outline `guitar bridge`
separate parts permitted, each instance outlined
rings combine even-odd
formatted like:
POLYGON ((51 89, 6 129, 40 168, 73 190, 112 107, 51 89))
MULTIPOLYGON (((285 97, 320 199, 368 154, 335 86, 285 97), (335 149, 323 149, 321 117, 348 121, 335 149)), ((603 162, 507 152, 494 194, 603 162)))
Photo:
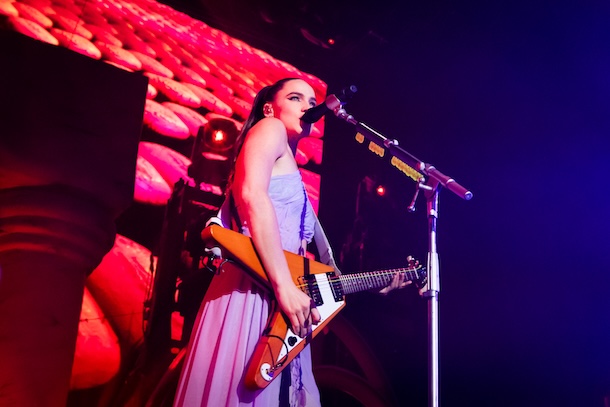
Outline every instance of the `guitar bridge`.
POLYGON ((320 306, 324 304, 324 303, 315 275, 308 275, 299 277, 299 282, 303 290, 314 302, 315 306, 320 306))

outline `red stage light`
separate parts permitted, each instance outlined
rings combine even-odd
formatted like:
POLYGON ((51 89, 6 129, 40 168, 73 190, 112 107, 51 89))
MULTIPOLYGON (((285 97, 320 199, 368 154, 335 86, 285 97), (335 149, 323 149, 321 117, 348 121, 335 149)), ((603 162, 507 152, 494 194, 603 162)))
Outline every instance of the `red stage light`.
POLYGON ((225 139, 226 138, 225 133, 221 130, 216 130, 213 134, 213 142, 216 143, 222 143, 225 139))

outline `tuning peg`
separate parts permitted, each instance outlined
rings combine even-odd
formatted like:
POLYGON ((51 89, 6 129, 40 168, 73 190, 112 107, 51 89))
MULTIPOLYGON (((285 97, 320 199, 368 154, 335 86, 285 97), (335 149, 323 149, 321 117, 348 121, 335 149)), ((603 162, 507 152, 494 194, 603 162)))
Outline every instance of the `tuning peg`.
POLYGON ((412 256, 408 256, 407 258, 408 266, 412 268, 417 268, 419 265, 419 261, 413 257, 412 256))

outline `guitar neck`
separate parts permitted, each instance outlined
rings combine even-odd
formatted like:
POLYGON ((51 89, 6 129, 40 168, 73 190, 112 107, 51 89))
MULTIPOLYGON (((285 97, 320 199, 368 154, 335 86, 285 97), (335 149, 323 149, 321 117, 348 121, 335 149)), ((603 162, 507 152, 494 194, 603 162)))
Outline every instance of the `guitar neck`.
POLYGON ((420 266, 416 268, 406 268, 392 269, 369 272, 365 272, 350 274, 343 274, 336 277, 336 280, 340 282, 344 294, 348 294, 385 287, 389 285, 393 278, 397 273, 401 273, 405 275, 407 281, 416 281, 425 278, 425 269, 420 266))

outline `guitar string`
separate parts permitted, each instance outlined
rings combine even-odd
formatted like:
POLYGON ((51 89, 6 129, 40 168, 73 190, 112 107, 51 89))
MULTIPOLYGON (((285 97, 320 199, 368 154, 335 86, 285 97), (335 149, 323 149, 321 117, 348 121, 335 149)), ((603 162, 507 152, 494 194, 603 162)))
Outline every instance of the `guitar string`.
MULTIPOLYGON (((341 283, 345 286, 356 286, 363 285, 370 286, 370 281, 368 281, 364 278, 360 278, 356 280, 342 279, 330 279, 322 285, 318 284, 317 280, 310 283, 297 284, 297 288, 303 288, 311 286, 315 288, 325 289, 328 286, 337 282, 341 283)), ((386 283, 386 281, 382 282, 383 284, 379 284, 379 281, 374 281, 374 285, 381 286, 386 283)), ((384 277, 386 278, 391 277, 395 274, 388 274, 383 276, 376 276, 379 277, 384 277)), ((416 277, 408 280, 411 281, 416 280, 416 277)))
POLYGON ((356 286, 369 285, 367 279, 386 278, 391 277, 397 273, 411 274, 415 273, 416 275, 411 277, 410 280, 414 281, 423 276, 423 267, 420 267, 416 269, 396 269, 373 272, 369 275, 363 275, 363 273, 359 273, 350 278, 350 274, 344 274, 340 276, 330 277, 324 285, 320 286, 317 280, 315 280, 310 283, 297 284, 297 287, 301 289, 311 286, 318 288, 321 292, 326 293, 330 291, 334 291, 331 285, 336 282, 340 282, 343 286, 348 285, 351 287, 356 286), (422 272, 420 275, 417 275, 417 271, 422 272), (324 289, 328 291, 321 291, 324 289))
MULTIPOLYGON (((419 268, 415 269, 396 269, 379 271, 367 273, 349 274, 344 274, 337 276, 329 277, 328 280, 330 282, 341 282, 349 284, 357 284, 360 282, 366 282, 367 279, 374 279, 379 277, 384 278, 392 276, 398 273, 411 274, 415 274, 419 271, 423 273, 424 269, 420 266, 419 268)), ((414 280, 421 276, 416 275, 409 278, 414 280)), ((315 280, 311 283, 316 286, 317 280, 315 280)), ((300 285, 297 285, 301 287, 308 284, 307 283, 300 285)))
MULTIPOLYGON (((386 279, 398 273, 414 275, 410 276, 409 280, 415 282, 420 279, 425 281, 426 277, 424 266, 419 265, 418 267, 401 268, 381 270, 368 272, 362 272, 351 274, 347 274, 335 275, 328 278, 321 287, 316 279, 302 284, 296 284, 297 288, 302 289, 312 287, 317 290, 322 294, 327 294, 331 292, 335 292, 333 285, 338 282, 341 283, 343 288, 347 288, 347 294, 369 289, 381 287, 378 280, 380 278, 386 279), (367 283, 373 278, 376 284, 371 286, 367 283), (361 288, 361 290, 350 291, 349 288, 361 288), (363 285, 369 286, 363 289, 362 288, 363 285)), ((225 257, 224 262, 228 261, 233 262, 229 259, 225 257)), ((318 273, 310 275, 313 277, 318 273)))

